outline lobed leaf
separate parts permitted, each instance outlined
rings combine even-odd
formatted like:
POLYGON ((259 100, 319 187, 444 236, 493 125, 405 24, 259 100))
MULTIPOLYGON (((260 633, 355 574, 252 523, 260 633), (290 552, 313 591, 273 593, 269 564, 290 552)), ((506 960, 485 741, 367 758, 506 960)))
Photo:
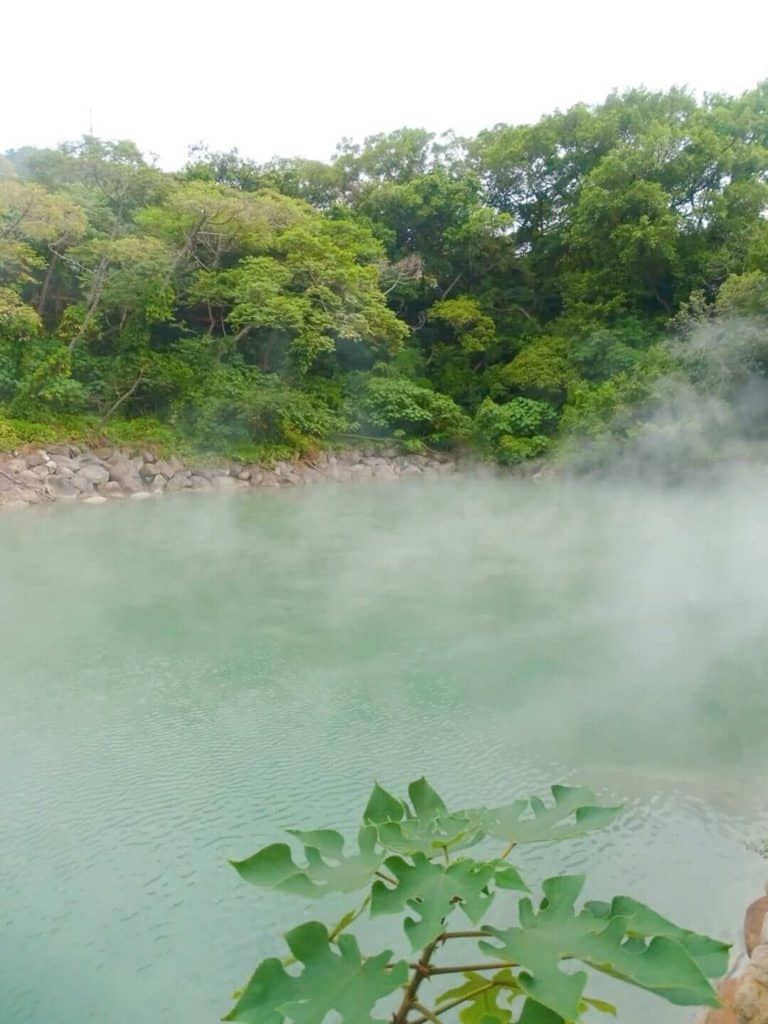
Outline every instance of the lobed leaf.
MULTIPOLYGON (((583 876, 563 876, 547 880, 543 885, 545 896, 536 915, 529 899, 519 901, 520 926, 506 930, 486 929, 496 942, 480 942, 481 949, 490 955, 510 961, 522 967, 517 979, 526 994, 566 1020, 577 1020, 587 977, 584 972, 566 973, 561 969, 561 960, 577 959, 601 971, 661 996, 678 1005, 718 1005, 717 999, 702 968, 685 945, 669 934, 670 926, 663 918, 661 932, 640 925, 650 925, 650 920, 635 908, 637 922, 632 930, 632 914, 624 916, 598 903, 598 912, 588 904, 577 916, 574 907, 584 883, 583 876)), ((712 953, 709 949, 704 960, 709 968, 712 953)), ((619 909, 634 910, 630 907, 617 903, 619 909)))
POLYGON ((488 888, 498 873, 503 887, 527 892, 527 888, 513 867, 501 861, 479 862, 468 859, 460 859, 447 866, 432 862, 420 853, 415 853, 411 863, 398 856, 388 858, 384 866, 397 883, 394 887, 375 881, 372 892, 371 912, 373 916, 396 913, 409 909, 419 916, 405 918, 404 929, 414 949, 422 947, 441 933, 446 919, 456 907, 460 907, 469 920, 476 924, 483 918, 493 901, 493 895, 488 888))
POLYGON ((596 805, 594 792, 586 787, 571 787, 555 785, 551 787, 554 805, 548 808, 538 797, 517 800, 508 805, 477 812, 485 830, 488 834, 508 843, 521 844, 557 841, 577 837, 609 825, 621 811, 621 807, 607 807, 596 805))
POLYGON ((303 843, 307 863, 304 867, 295 863, 290 846, 284 843, 271 844, 245 860, 231 862, 242 878, 253 885, 284 891, 310 898, 319 898, 331 892, 354 892, 368 885, 384 858, 384 852, 378 849, 376 828, 364 827, 358 833, 358 851, 345 858, 343 837, 337 832, 330 830, 302 831, 294 830, 290 833, 303 843))
POLYGON ((290 931, 285 937, 292 954, 302 966, 301 974, 291 976, 275 958, 260 963, 234 1008, 223 1020, 247 1024, 323 1024, 328 1014, 334 1010, 343 1024, 387 1024, 383 1019, 374 1019, 371 1015, 377 1003, 407 982, 408 968, 404 960, 390 965, 391 951, 386 950, 373 957, 363 958, 354 936, 342 935, 338 940, 338 953, 332 948, 326 927, 318 922, 308 922, 290 931))
POLYGON ((459 999, 468 1000, 457 1013, 462 1024, 498 1024, 512 1024, 512 1010, 499 1005, 499 1000, 504 998, 509 1004, 522 992, 511 969, 504 969, 487 978, 476 972, 466 972, 464 976, 466 980, 464 984, 445 991, 437 998, 437 1006, 459 999))

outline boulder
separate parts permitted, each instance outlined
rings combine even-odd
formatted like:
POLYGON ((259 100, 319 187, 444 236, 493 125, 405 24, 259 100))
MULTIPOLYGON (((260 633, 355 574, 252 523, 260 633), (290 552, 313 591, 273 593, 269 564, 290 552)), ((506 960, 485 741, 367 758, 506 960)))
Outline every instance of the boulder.
POLYGON ((116 481, 110 480, 108 481, 97 485, 98 492, 103 495, 114 498, 122 498, 124 495, 121 485, 116 481))
POLYGON ((74 475, 71 482, 80 494, 89 494, 93 493, 94 485, 92 481, 82 474, 82 472, 79 472, 74 475))
POLYGON ((16 479, 24 485, 33 489, 42 489, 43 485, 43 482, 41 478, 37 473, 30 469, 26 469, 16 475, 16 479))
POLYGON ((136 469, 128 460, 123 457, 122 459, 109 459, 109 479, 116 482, 121 486, 122 490, 130 493, 143 490, 143 485, 136 469))
POLYGON ((108 499, 102 495, 98 494, 93 494, 83 499, 83 504, 93 504, 91 505, 107 503, 108 499))
POLYGON ((190 478, 191 476, 188 471, 182 471, 180 472, 176 472, 168 481, 167 486, 167 490, 172 491, 180 491, 190 486, 190 478))
POLYGON ((139 490, 129 495, 130 499, 135 500, 144 500, 149 499, 153 496, 148 492, 139 490))
POLYGON ((4 470, 10 474, 15 475, 20 473, 27 469, 27 465, 25 459, 20 457, 12 458, 4 465, 4 470))
POLYGON ((24 458, 27 468, 31 469, 38 466, 44 465, 49 461, 47 452, 43 450, 39 449, 27 453, 24 458))
POLYGON ((50 476, 45 485, 45 490, 48 495, 57 500, 62 500, 73 499, 77 497, 78 491, 72 480, 56 475, 50 476))
POLYGON ((82 478, 89 481, 92 484, 98 484, 107 482, 110 478, 110 469, 98 462, 88 462, 79 469, 77 473, 77 478, 82 478))

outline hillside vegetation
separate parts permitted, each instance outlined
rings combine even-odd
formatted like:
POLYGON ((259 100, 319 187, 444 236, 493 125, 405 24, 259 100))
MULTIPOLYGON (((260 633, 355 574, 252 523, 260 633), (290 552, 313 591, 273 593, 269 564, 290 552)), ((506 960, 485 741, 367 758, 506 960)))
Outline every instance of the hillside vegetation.
MULTIPOLYGON (((462 445, 509 464, 544 455, 567 438, 626 440, 659 409, 670 380, 685 384, 694 405, 713 397, 735 409, 768 367, 763 320, 768 307, 768 82, 738 98, 636 90, 545 117, 535 125, 497 125, 468 140, 411 128, 340 145, 329 163, 285 158, 258 165, 233 153, 194 151, 182 172, 165 174, 131 144, 88 137, 55 150, 25 148, 0 156, 0 448, 65 436, 185 448, 247 458, 383 439, 411 450, 462 445)), ((761 404, 752 403, 743 428, 756 437, 767 433, 761 404)))

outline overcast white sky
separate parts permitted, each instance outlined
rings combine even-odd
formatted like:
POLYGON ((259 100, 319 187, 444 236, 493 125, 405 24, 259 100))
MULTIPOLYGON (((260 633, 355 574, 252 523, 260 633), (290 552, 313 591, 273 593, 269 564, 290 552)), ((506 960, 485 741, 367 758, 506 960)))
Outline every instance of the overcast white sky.
POLYGON ((522 122, 578 101, 599 102, 613 87, 687 85, 698 91, 742 92, 768 76, 768 3, 764 0, 733 0, 726 4, 709 0, 553 0, 549 2, 418 0, 131 0, 37 0, 34 4, 8 3, 3 11, 3 44, 0 59, 0 151, 28 144, 48 147, 88 132, 91 110, 95 134, 132 139, 169 169, 183 164, 190 144, 203 140, 218 150, 237 146, 244 155, 263 160, 275 154, 328 158, 341 136, 356 137, 409 125, 470 134, 500 121, 522 122))

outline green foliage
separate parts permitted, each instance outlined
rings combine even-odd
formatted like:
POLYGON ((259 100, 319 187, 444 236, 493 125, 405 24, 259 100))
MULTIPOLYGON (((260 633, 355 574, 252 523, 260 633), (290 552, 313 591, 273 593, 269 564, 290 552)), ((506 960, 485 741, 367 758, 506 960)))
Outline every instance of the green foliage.
POLYGON ((371 375, 366 378, 353 409, 360 421, 363 432, 375 432, 381 435, 398 437, 415 436, 433 445, 442 445, 454 442, 463 436, 467 427, 467 418, 456 403, 449 397, 401 376, 379 376, 371 375))
POLYGON ((502 463, 515 464, 540 456, 548 450, 551 441, 545 432, 553 427, 557 419, 557 412, 548 402, 520 397, 499 405, 489 398, 485 399, 477 411, 474 422, 474 435, 479 448, 502 463))
MULTIPOLYGON (((166 174, 147 163, 132 142, 88 137, 55 150, 26 148, 0 156, 0 401, 31 422, 76 415, 108 421, 150 417, 177 434, 177 443, 218 452, 280 451, 295 454, 338 433, 395 437, 408 451, 467 442, 469 422, 490 398, 502 408, 518 398, 544 402, 563 414, 561 421, 475 432, 482 454, 511 464, 541 455, 569 440, 624 437, 655 412, 651 379, 662 360, 705 404, 710 395, 741 409, 744 389, 768 377, 768 89, 765 83, 739 97, 632 89, 595 106, 578 105, 523 126, 499 124, 469 140, 407 127, 341 145, 330 162, 277 158, 263 165, 200 147, 182 174, 166 174), (663 346, 660 339, 671 322, 679 340, 663 346)), ((768 419, 751 417, 748 436, 768 437, 768 419)))
POLYGON ((529 891, 515 866, 506 860, 517 844, 562 841, 609 825, 620 809, 600 806, 590 789, 552 786, 553 805, 532 797, 497 808, 451 810, 423 777, 410 784, 406 801, 375 785, 365 809, 356 852, 345 854, 343 835, 330 829, 288 831, 303 846, 306 865, 297 864, 287 843, 272 844, 234 865, 243 878, 256 885, 314 899, 335 892, 366 891, 359 909, 347 912, 331 930, 315 920, 301 925, 284 936, 292 956, 282 961, 272 958, 261 961, 226 1020, 251 1024, 323 1024, 332 1011, 345 1023, 404 1024, 409 1020, 458 1019, 464 1024, 577 1024, 590 1008, 614 1014, 612 1005, 585 996, 588 973, 562 969, 568 960, 645 989, 677 1005, 718 1005, 709 980, 727 969, 728 945, 676 926, 643 904, 622 895, 607 903, 589 902, 575 910, 585 878, 565 875, 545 879, 538 913, 527 895, 515 903, 509 893, 529 891), (394 957, 391 949, 365 958, 348 929, 369 909, 372 916, 401 915, 407 945, 421 951, 415 964, 394 957), (476 859, 451 853, 474 846, 486 849, 492 837, 507 843, 500 855, 476 859), (470 946, 472 965, 434 963, 438 954, 470 946), (493 904, 496 916, 509 915, 510 927, 480 926, 493 904), (449 930, 459 910, 471 929, 449 930), (427 979, 435 1010, 425 1007, 422 986, 427 979), (487 965, 476 963, 478 953, 491 957, 487 965))

